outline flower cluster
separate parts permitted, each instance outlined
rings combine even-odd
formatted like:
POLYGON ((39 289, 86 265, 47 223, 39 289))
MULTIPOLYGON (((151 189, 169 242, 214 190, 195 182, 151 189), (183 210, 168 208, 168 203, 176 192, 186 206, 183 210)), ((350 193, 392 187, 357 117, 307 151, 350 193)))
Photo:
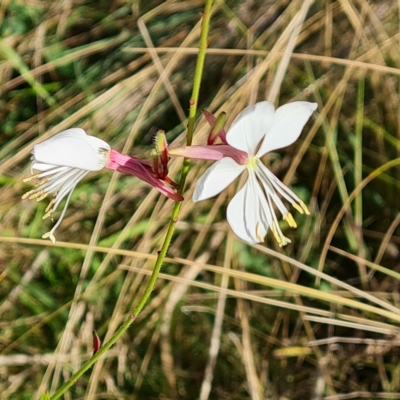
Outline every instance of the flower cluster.
POLYGON ((151 161, 144 161, 134 157, 120 154, 101 139, 87 135, 83 129, 77 128, 68 129, 33 147, 31 170, 39 171, 26 180, 38 179, 37 186, 22 197, 39 201, 50 195, 54 195, 43 218, 52 215, 62 200, 67 196, 66 203, 59 219, 50 232, 42 236, 55 242, 54 232, 61 222, 75 186, 90 172, 107 168, 135 176, 151 185, 164 195, 176 201, 183 200, 182 196, 176 192, 177 186, 168 176, 168 163, 170 156, 181 156, 189 158, 215 161, 198 181, 193 194, 193 202, 211 198, 221 192, 242 174, 246 172, 246 180, 243 186, 232 199, 227 208, 227 220, 235 234, 245 241, 252 243, 263 242, 269 228, 280 246, 286 245, 290 240, 284 236, 280 228, 275 209, 276 207, 290 227, 297 227, 296 222, 281 199, 285 199, 300 213, 309 214, 308 209, 301 199, 280 181, 262 162, 262 157, 267 153, 288 146, 297 140, 304 126, 317 107, 317 103, 295 102, 284 105, 275 110, 273 104, 267 101, 263 101, 244 109, 235 119, 227 132, 224 128, 225 118, 224 112, 216 118, 209 112, 203 111, 211 127, 207 145, 187 146, 169 149, 163 131, 157 133, 151 161))

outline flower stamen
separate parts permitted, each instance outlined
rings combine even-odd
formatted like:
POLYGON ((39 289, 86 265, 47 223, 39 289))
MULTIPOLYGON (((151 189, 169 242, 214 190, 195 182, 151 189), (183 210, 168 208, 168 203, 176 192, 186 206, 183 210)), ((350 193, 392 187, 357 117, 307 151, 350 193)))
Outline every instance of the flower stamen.
POLYGON ((44 178, 43 178, 35 184, 35 187, 39 187, 43 185, 49 181, 49 179, 50 178, 46 177, 44 178))
MULTIPOLYGON (((43 235, 42 238, 44 239, 49 238, 54 245, 56 241, 54 234, 55 231, 60 224, 63 219, 64 216, 70 200, 76 185, 75 185, 70 191, 63 209, 62 213, 57 222, 50 231, 43 235)), ((46 217, 51 214, 52 210, 50 210, 46 215, 46 217)))
MULTIPOLYGON (((258 163, 259 169, 258 168, 259 176, 263 182, 263 183, 268 182, 274 189, 278 193, 288 201, 299 213, 303 214, 310 215, 310 212, 304 202, 294 193, 287 187, 270 171, 260 162, 258 163)), ((279 208, 280 208, 277 202, 275 201, 279 208)))
POLYGON ((33 179, 37 178, 40 174, 41 176, 40 172, 39 174, 35 174, 29 177, 25 178, 22 180, 24 183, 29 182, 33 179))
POLYGON ((22 199, 26 199, 27 198, 32 199, 35 197, 31 197, 32 192, 33 193, 36 193, 36 190, 31 190, 27 192, 21 196, 22 199))
POLYGON ((289 243, 291 243, 291 240, 284 236, 280 228, 278 223, 274 221, 271 228, 273 234, 280 248, 281 247, 285 246, 289 243))
POLYGON ((297 228, 297 224, 291 213, 289 213, 283 216, 283 220, 284 220, 288 223, 289 227, 293 228, 297 228))
POLYGON ((253 170, 255 170, 259 161, 258 157, 249 157, 246 163, 247 170, 248 169, 253 170))
POLYGON ((264 242, 264 238, 262 234, 261 233, 261 224, 258 222, 256 226, 256 236, 259 240, 261 244, 262 243, 264 242))
POLYGON ((52 197, 54 198, 50 201, 45 210, 45 214, 42 216, 42 220, 44 220, 46 219, 53 214, 54 210, 54 208, 53 207, 56 201, 56 197, 52 197))
POLYGON ((301 207, 304 211, 306 215, 310 215, 310 212, 308 208, 305 204, 304 202, 300 202, 300 205, 301 207))
POLYGON ((294 202, 291 203, 294 209, 295 208, 299 213, 303 214, 310 215, 310 211, 309 210, 305 204, 304 202, 299 202, 299 204, 298 204, 294 202))
POLYGON ((48 194, 45 190, 41 190, 33 189, 35 190, 31 190, 24 194, 21 198, 24 199, 29 198, 30 200, 34 200, 39 201, 45 198, 48 194))
POLYGON ((304 212, 303 208, 299 205, 297 203, 293 202, 292 204, 291 202, 292 207, 296 209, 299 213, 304 214, 304 212))
POLYGON ((36 198, 37 203, 38 202, 44 199, 48 196, 49 193, 44 190, 42 190, 38 192, 37 196, 31 196, 32 199, 36 198))

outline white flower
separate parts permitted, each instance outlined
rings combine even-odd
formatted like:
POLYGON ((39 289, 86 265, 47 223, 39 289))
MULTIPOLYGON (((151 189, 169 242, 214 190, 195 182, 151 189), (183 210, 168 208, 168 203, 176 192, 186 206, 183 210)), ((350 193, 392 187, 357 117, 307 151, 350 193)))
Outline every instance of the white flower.
POLYGON ((49 217, 56 209, 64 197, 68 195, 64 208, 59 219, 50 232, 41 237, 48 238, 55 244, 54 232, 61 222, 63 218, 73 191, 78 182, 84 178, 91 171, 97 171, 102 169, 109 161, 110 146, 102 140, 92 136, 87 135, 83 129, 79 128, 73 128, 62 132, 34 146, 32 153, 32 159, 31 174, 35 170, 39 172, 23 181, 29 181, 35 178, 39 180, 35 189, 24 194, 22 198, 34 199, 39 201, 52 194, 54 196, 47 207, 43 219, 49 217))
MULTIPOLYGON (((272 103, 264 101, 246 108, 236 117, 226 135, 226 141, 231 148, 247 153, 247 160, 240 164, 231 157, 225 155, 213 164, 198 181, 193 196, 193 201, 197 202, 217 195, 236 179, 242 172, 247 171, 247 179, 244 185, 229 203, 227 211, 227 219, 235 234, 247 242, 254 243, 262 242, 269 228, 271 229, 280 246, 286 245, 290 240, 285 237, 280 229, 274 208, 274 204, 290 227, 297 227, 296 222, 283 203, 278 194, 287 200, 298 212, 309 214, 307 207, 298 197, 269 171, 261 161, 261 157, 267 153, 288 146, 297 140, 303 127, 317 107, 317 103, 301 102, 295 102, 284 105, 275 110, 272 103)), ((209 147, 217 151, 218 145, 209 147)), ((199 146, 204 150, 205 146, 199 146)))

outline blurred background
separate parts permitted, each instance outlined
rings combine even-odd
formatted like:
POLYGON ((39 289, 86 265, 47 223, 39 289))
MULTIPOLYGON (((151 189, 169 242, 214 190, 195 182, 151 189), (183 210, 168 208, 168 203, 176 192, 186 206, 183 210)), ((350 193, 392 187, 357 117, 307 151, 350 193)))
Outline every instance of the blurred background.
MULTIPOLYGON (((195 183, 210 163, 193 161, 177 227, 167 260, 148 304, 122 339, 64 395, 65 399, 311 399, 400 398, 399 334, 400 230, 400 101, 400 3, 381 0, 323 0, 319 1, 221 0, 214 3, 194 143, 204 145, 209 127, 199 109, 227 113, 227 126, 245 106, 267 99, 278 105, 299 100, 318 102, 318 107, 296 144, 264 157, 269 168, 304 200, 311 212, 310 217, 293 212, 299 228, 280 227, 292 243, 281 249, 269 233, 264 244, 249 246, 234 236, 225 220, 226 207, 236 190, 234 184, 217 197, 194 205, 190 200, 195 183)), ((93 173, 77 186, 63 221, 56 233, 56 245, 40 238, 53 224, 41 218, 48 203, 20 199, 33 186, 21 180, 30 176, 30 152, 34 144, 70 127, 79 127, 109 143, 115 150, 147 159, 156 129, 165 129, 171 147, 185 143, 188 111, 200 34, 203 1, 2 0, 0 4, 0 399, 36 399, 47 390, 53 392, 92 355, 92 330, 96 330, 102 341, 107 340, 126 319, 141 296, 166 232, 173 203, 138 179, 105 170, 93 173)), ((170 178, 178 180, 182 159, 171 162, 170 178)))

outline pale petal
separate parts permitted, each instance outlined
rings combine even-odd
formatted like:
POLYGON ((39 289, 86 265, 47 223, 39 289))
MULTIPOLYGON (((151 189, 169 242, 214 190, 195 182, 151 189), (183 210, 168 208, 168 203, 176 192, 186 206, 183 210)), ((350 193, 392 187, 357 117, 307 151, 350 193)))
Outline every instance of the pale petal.
POLYGON ((301 101, 297 102, 289 103, 280 107, 276 110, 272 126, 269 129, 256 155, 260 157, 269 152, 288 146, 297 140, 304 126, 317 107, 317 103, 313 103, 301 101))
POLYGON ((87 135, 83 129, 77 128, 73 128, 62 132, 34 146, 32 153, 34 165, 47 164, 54 166, 65 166, 90 171, 96 171, 102 169, 108 161, 108 154, 110 147, 107 143, 100 139, 87 135))
POLYGON ((216 195, 226 188, 232 182, 244 171, 245 167, 246 166, 236 163, 232 158, 226 157, 216 162, 210 167, 206 171, 197 182, 193 195, 193 201, 196 202, 210 198, 216 195))
POLYGON ((262 242, 266 234, 268 227, 265 206, 266 201, 253 173, 249 173, 249 178, 243 187, 234 197, 229 204, 227 210, 227 220, 235 234, 243 240, 252 243, 257 243, 262 242))
POLYGON ((263 101, 244 109, 234 120, 226 135, 226 139, 229 145, 246 152, 250 157, 254 156, 261 141, 269 130, 273 123, 274 115, 274 108, 273 104, 267 101, 263 101))

